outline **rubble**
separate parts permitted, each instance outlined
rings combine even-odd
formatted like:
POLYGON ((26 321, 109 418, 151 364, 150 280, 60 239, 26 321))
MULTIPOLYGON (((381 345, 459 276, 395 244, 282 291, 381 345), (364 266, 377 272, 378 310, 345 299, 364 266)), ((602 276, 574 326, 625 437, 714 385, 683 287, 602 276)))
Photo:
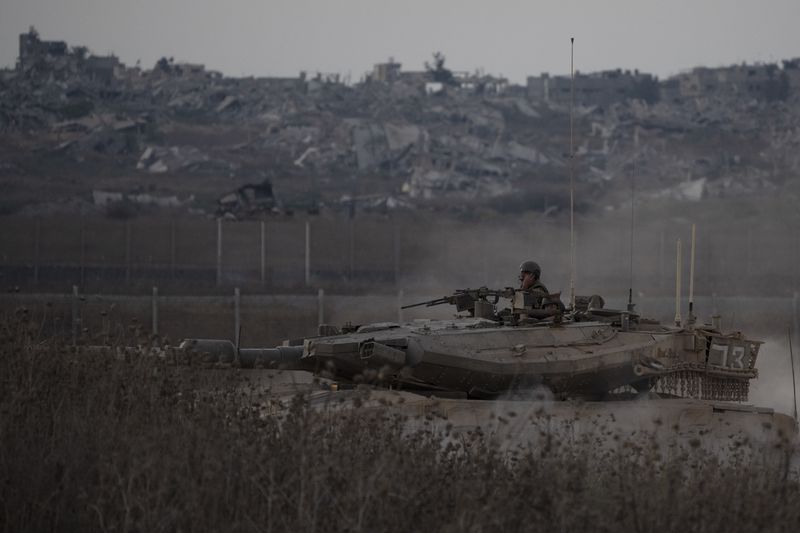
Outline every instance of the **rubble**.
MULTIPOLYGON (((507 80, 477 73, 435 78, 432 71, 404 71, 398 62, 381 63, 361 84, 346 84, 336 74, 279 78, 227 78, 204 67, 161 59, 151 70, 125 67, 115 57, 90 56, 87 50, 43 40, 33 31, 22 35, 18 69, 0 72, 0 132, 9 153, 24 145, 23 155, 4 163, 1 172, 30 172, 30 160, 66 154, 81 165, 87 160, 115 171, 139 170, 143 177, 200 174, 210 177, 219 191, 230 190, 230 177, 268 177, 277 189, 296 195, 317 194, 334 207, 355 176, 368 183, 370 200, 359 200, 358 205, 406 206, 453 200, 473 203, 547 189, 568 176, 569 114, 563 77, 533 76, 525 87, 510 85, 507 80)), ((691 71, 662 82, 645 73, 613 71, 578 76, 574 126, 576 180, 592 184, 597 195, 622 187, 635 165, 638 188, 652 196, 690 200, 770 190, 800 168, 799 60, 777 69, 763 64, 691 71), (706 81, 719 90, 702 90, 706 81), (743 89, 745 79, 755 80, 743 89)), ((254 199, 238 189, 219 208, 234 214, 251 209, 254 199)))
POLYGON ((223 160, 216 160, 192 146, 177 146, 167 147, 149 146, 144 150, 137 163, 136 168, 152 174, 163 174, 169 172, 185 171, 190 172, 217 172, 230 174, 235 171, 236 166, 223 160))
POLYGON ((357 196, 343 195, 338 202, 338 206, 343 210, 347 210, 356 209, 360 211, 376 213, 386 213, 390 211, 401 209, 408 210, 414 209, 414 204, 406 198, 393 195, 373 194, 375 195, 363 195, 357 196))
POLYGON ((666 198, 674 200, 691 201, 696 202, 702 200, 707 194, 707 178, 701 178, 696 180, 689 180, 680 183, 672 187, 651 193, 651 198, 666 198))
POLYGON ((418 199, 427 200, 440 199, 448 201, 456 201, 473 200, 477 198, 492 198, 509 194, 514 191, 510 181, 491 178, 473 178, 454 171, 446 171, 428 170, 426 171, 417 171, 403 187, 403 192, 408 194, 411 199, 418 199))
POLYGON ((127 193, 112 191, 108 191, 96 189, 92 191, 92 197, 94 205, 100 207, 108 207, 116 203, 127 202, 147 207, 172 208, 177 208, 186 206, 190 204, 195 200, 193 195, 183 199, 173 194, 162 195, 138 192, 136 193, 127 193))
POLYGON ((225 216, 229 218, 236 219, 251 217, 260 213, 270 212, 277 207, 273 193, 272 185, 269 180, 265 180, 259 184, 247 184, 242 186, 231 192, 225 194, 218 199, 217 204, 217 212, 218 216, 225 216))

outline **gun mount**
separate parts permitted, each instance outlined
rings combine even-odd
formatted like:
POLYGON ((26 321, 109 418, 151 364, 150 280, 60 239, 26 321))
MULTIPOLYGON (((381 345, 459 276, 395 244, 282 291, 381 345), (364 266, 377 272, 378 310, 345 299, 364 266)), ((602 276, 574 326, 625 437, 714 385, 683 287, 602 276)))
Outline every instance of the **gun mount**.
POLYGON ((524 320, 528 319, 539 320, 560 316, 565 310, 560 298, 560 293, 550 294, 537 290, 525 291, 508 287, 499 290, 482 287, 476 289, 459 289, 451 295, 435 299, 402 306, 401 310, 423 306, 429 307, 446 304, 452 305, 456 307, 457 312, 468 312, 470 317, 484 318, 506 323, 510 325, 517 325, 520 318, 524 320), (501 298, 510 300, 511 307, 498 311, 496 307, 501 298))

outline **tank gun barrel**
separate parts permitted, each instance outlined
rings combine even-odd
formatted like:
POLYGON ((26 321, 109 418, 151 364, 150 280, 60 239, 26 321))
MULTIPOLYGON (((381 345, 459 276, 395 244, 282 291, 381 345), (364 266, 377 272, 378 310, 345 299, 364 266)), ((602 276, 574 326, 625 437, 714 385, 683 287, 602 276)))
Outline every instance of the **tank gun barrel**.
POLYGON ((206 354, 220 361, 231 362, 238 360, 241 366, 245 368, 260 367, 271 367, 292 370, 307 370, 303 360, 303 346, 280 346, 273 348, 241 348, 237 349, 233 342, 223 339, 186 339, 180 344, 179 349, 200 354, 206 354))

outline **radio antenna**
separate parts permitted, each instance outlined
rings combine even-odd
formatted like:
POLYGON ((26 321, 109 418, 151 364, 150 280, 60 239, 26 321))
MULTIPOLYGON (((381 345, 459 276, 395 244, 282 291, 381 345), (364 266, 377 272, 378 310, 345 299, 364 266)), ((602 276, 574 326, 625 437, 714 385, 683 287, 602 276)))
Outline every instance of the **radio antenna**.
POLYGON ((691 328, 695 321, 694 309, 693 307, 694 301, 694 287, 695 265, 696 229, 696 224, 693 223, 691 227, 691 241, 690 264, 689 296, 689 309, 688 322, 691 328))
POLYGON ((574 72, 574 37, 571 37, 571 80, 570 103, 570 150, 569 154, 570 162, 570 264, 570 306, 574 311, 575 307, 575 288, 576 268, 575 245, 574 222, 574 175, 575 165, 573 116, 574 102, 574 83, 575 79, 574 72))
POLYGON ((681 239, 678 237, 676 245, 676 285, 675 316, 674 320, 676 326, 680 327, 682 319, 681 316, 681 271, 682 267, 681 254, 681 239))
POLYGON ((632 299, 633 271, 634 257, 634 224, 635 220, 634 216, 635 198, 636 159, 636 155, 634 153, 633 168, 632 166, 631 185, 630 226, 630 240, 629 289, 627 311, 631 314, 634 310, 634 305, 632 299))
POLYGON ((792 345, 792 331, 790 326, 788 332, 789 348, 790 356, 793 390, 793 402, 794 418, 796 422, 798 419, 797 401, 796 384, 793 352, 792 345))

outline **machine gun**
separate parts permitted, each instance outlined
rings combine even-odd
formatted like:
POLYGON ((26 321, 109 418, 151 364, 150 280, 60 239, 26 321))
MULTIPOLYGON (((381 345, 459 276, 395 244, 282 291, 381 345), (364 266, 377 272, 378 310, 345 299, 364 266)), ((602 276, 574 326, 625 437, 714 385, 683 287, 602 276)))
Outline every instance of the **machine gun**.
POLYGON ((515 324, 521 313, 528 319, 539 320, 562 314, 565 308, 560 300, 560 293, 550 294, 537 290, 529 291, 518 290, 508 287, 498 290, 481 287, 477 289, 461 289, 448 296, 403 306, 402 309, 424 306, 428 307, 445 304, 455 305, 458 312, 467 311, 471 317, 484 318, 502 321, 509 320, 515 324), (506 309, 497 314, 495 306, 502 297, 511 300, 511 309, 506 309))
POLYGON ((494 314, 494 305, 497 304, 500 298, 512 298, 514 294, 514 289, 509 287, 500 290, 490 289, 486 287, 481 287, 477 289, 460 289, 455 291, 452 295, 408 305, 401 307, 405 309, 423 306, 428 307, 445 304, 455 305, 458 312, 468 311, 471 316, 476 316, 484 318, 491 318, 494 314))

